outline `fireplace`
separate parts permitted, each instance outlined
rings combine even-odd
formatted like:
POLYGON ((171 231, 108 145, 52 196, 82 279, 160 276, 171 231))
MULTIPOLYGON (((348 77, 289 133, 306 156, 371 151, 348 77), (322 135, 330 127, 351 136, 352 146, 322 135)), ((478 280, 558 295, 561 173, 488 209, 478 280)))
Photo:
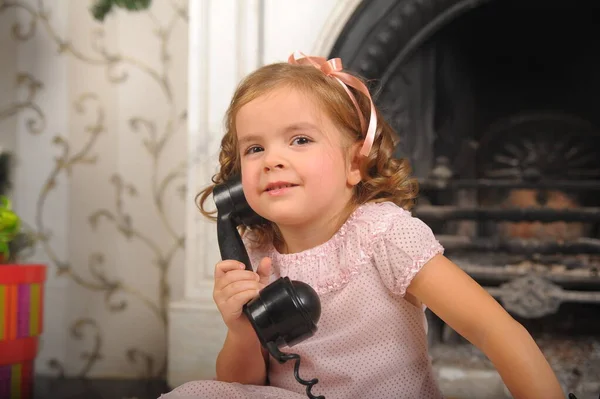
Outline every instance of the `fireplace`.
MULTIPOLYGON (((575 392, 579 398, 600 394, 600 175, 600 115, 595 97, 600 90, 600 56, 595 50, 600 31, 595 22, 599 9, 592 1, 486 0, 372 0, 361 4, 346 25, 329 55, 342 57, 346 66, 368 78, 380 107, 401 136, 399 154, 410 159, 422 189, 414 214, 430 225, 445 248, 447 255, 489 291, 506 309, 530 331, 550 361, 566 391, 575 392)), ((482 354, 458 338, 448 327, 429 313, 433 362, 467 368, 490 368, 482 354)))

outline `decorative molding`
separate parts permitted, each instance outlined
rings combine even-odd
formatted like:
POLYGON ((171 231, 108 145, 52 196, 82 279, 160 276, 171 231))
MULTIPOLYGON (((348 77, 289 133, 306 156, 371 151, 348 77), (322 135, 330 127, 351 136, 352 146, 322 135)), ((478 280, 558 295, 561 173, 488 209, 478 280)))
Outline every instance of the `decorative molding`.
POLYGON ((214 265, 220 258, 216 236, 216 225, 200 215, 194 200, 197 193, 209 183, 218 166, 218 153, 223 130, 223 118, 232 94, 241 78, 262 64, 262 40, 263 0, 251 0, 243 2, 229 1, 190 0, 189 58, 189 105, 188 128, 189 160, 187 190, 187 235, 185 269, 185 299, 212 302, 212 279, 214 265))
POLYGON ((312 54, 319 56, 327 57, 334 45, 342 30, 362 0, 339 0, 332 10, 313 48, 312 54))
POLYGON ((184 294, 185 298, 200 297, 202 290, 199 291, 198 283, 204 258, 205 250, 202 237, 206 235, 206 223, 196 207, 194 200, 199 187, 207 182, 206 177, 209 173, 207 169, 208 147, 204 144, 210 140, 208 125, 208 98, 207 87, 209 83, 209 71, 206 65, 206 61, 210 54, 209 42, 210 16, 210 0, 190 0, 189 5, 189 19, 188 98, 188 162, 186 210, 186 235, 184 279, 185 283, 184 294))

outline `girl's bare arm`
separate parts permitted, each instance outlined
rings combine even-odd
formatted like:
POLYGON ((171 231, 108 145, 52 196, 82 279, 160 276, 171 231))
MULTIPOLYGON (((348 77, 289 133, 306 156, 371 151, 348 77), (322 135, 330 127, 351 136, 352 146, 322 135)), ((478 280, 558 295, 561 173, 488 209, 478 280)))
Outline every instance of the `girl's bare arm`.
POLYGON ((451 327, 483 352, 492 362, 515 399, 564 399, 565 395, 553 371, 535 342, 526 329, 509 315, 499 303, 482 287, 452 262, 442 255, 437 255, 428 262, 415 277, 408 288, 408 292, 420 300, 451 327))

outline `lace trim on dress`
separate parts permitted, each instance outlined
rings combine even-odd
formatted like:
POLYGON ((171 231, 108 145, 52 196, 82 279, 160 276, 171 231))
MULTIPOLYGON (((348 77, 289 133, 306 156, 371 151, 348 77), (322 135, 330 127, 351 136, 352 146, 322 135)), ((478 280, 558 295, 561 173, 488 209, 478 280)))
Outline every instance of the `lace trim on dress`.
POLYGON ((364 204, 356 209, 337 232, 333 235, 331 239, 316 247, 294 254, 281 254, 273 248, 270 253, 277 268, 276 272, 293 280, 300 280, 312 286, 319 295, 339 290, 345 286, 370 263, 370 242, 375 235, 380 232, 375 227, 370 214, 366 215, 374 204, 364 204), (365 230, 371 232, 371 237, 363 233, 365 230), (337 262, 330 262, 333 258, 337 262))
MULTIPOLYGON (((298 253, 290 254, 281 254, 272 245, 268 249, 251 251, 250 256, 255 268, 263 257, 269 257, 273 260, 272 281, 280 276, 287 276, 292 280, 302 281, 312 286, 319 295, 336 291, 342 288, 369 266, 371 262, 373 243, 383 235, 398 217, 411 217, 411 213, 391 203, 367 203, 358 207, 331 239, 320 245, 298 253), (337 260, 333 265, 331 259, 337 260)), ((414 261, 413 267, 409 271, 411 279, 424 263, 443 248, 439 244, 432 247, 430 251, 414 261)))

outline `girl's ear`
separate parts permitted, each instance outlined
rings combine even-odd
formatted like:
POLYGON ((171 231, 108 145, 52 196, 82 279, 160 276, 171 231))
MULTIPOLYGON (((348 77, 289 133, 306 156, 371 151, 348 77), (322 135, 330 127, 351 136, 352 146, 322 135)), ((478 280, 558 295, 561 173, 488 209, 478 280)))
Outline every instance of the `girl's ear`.
POLYGON ((359 142, 353 144, 349 150, 348 158, 347 183, 350 186, 355 186, 362 180, 360 168, 363 156, 359 153, 363 142, 359 142))

